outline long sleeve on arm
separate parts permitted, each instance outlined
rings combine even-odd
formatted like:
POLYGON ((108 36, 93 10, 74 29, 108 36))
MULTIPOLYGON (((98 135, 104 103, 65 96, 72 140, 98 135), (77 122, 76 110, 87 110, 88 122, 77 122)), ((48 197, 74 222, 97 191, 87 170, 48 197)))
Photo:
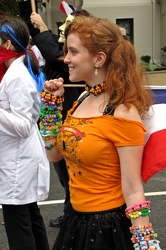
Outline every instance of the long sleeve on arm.
POLYGON ((48 64, 53 64, 57 63, 57 59, 62 56, 63 56, 63 52, 59 44, 58 43, 58 36, 52 33, 51 31, 47 30, 48 31, 44 31, 38 34, 34 37, 33 36, 33 40, 36 45, 40 51, 42 55, 48 64))
POLYGON ((35 83, 29 74, 25 65, 18 62, 22 59, 18 58, 10 67, 2 80, 0 88, 0 134, 3 135, 11 136, 15 137, 24 138, 28 137, 31 133, 32 127, 37 122, 39 115, 39 99, 37 96, 38 94, 36 88, 35 83))

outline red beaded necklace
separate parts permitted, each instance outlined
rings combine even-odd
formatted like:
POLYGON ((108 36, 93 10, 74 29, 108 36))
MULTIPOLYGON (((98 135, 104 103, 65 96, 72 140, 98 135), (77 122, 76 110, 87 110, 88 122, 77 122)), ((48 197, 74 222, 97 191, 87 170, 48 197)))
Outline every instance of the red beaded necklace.
POLYGON ((86 91, 93 94, 95 96, 96 96, 103 92, 106 88, 106 84, 104 83, 100 84, 98 84, 92 87, 87 84, 85 84, 85 91, 86 91))

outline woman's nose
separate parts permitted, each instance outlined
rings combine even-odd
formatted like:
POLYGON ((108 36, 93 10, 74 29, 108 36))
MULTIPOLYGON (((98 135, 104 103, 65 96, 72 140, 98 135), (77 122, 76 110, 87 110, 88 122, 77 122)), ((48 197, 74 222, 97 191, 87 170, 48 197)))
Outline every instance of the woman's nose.
POLYGON ((64 63, 67 64, 69 63, 69 59, 68 52, 64 58, 64 63))

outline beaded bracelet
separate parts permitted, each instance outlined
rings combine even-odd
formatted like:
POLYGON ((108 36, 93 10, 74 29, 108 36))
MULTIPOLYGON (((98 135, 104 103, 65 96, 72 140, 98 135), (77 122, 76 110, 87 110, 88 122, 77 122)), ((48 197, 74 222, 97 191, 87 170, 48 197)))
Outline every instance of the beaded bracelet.
POLYGON ((45 127, 43 130, 41 127, 40 131, 41 135, 43 138, 43 140, 50 140, 48 139, 57 137, 58 133, 60 129, 60 125, 59 127, 56 128, 58 129, 49 130, 45 130, 45 127))
POLYGON ((64 96, 56 96, 50 93, 43 91, 40 93, 40 96, 44 99, 48 101, 50 101, 54 103, 61 104, 63 101, 64 103, 64 96))
POLYGON ((140 209, 140 211, 134 211, 130 213, 126 212, 126 216, 130 219, 134 219, 139 217, 140 216, 149 216, 151 212, 152 211, 148 208, 143 208, 145 209, 140 209))
POLYGON ((151 223, 147 224, 149 225, 139 226, 134 226, 130 227, 130 232, 134 235, 143 235, 145 234, 146 236, 147 232, 149 235, 149 233, 154 234, 154 231, 151 223))
POLYGON ((154 242, 157 242, 156 237, 157 239, 157 233, 154 232, 153 228, 151 223, 150 223, 146 225, 136 226, 134 226, 130 227, 130 232, 132 233, 132 237, 131 240, 134 245, 134 249, 137 250, 142 250, 161 249, 159 248, 155 248, 154 242))
POLYGON ((59 114, 61 113, 63 108, 61 103, 60 105, 56 106, 41 105, 40 112, 40 117, 45 117, 47 115, 52 115, 59 114))
POLYGON ((56 130, 57 129, 62 126, 62 120, 58 118, 55 118, 51 120, 50 121, 49 123, 48 120, 46 120, 42 119, 40 122, 40 130, 46 131, 45 130, 47 127, 49 131, 50 131, 54 130, 52 128, 53 126, 56 130))
POLYGON ((132 235, 131 241, 133 242, 131 243, 139 243, 143 241, 155 240, 153 239, 157 238, 157 232, 156 234, 153 230, 152 232, 147 232, 142 234, 138 234, 132 235))
POLYGON ((141 245, 138 243, 134 244, 134 249, 137 250, 161 250, 160 246, 159 245, 160 242, 157 240, 151 240, 147 242, 143 242, 143 244, 141 245))
POLYGON ((55 141, 52 143, 46 146, 45 145, 45 149, 49 150, 50 149, 56 144, 56 138, 55 141))
POLYGON ((145 225, 131 226, 130 228, 130 232, 133 233, 135 229, 136 230, 141 230, 143 232, 148 229, 152 228, 152 223, 148 223, 150 224, 145 225))
POLYGON ((141 210, 139 209, 143 208, 150 208, 150 201, 143 201, 143 202, 136 204, 130 207, 127 207, 125 210, 125 212, 131 213, 130 212, 141 210))

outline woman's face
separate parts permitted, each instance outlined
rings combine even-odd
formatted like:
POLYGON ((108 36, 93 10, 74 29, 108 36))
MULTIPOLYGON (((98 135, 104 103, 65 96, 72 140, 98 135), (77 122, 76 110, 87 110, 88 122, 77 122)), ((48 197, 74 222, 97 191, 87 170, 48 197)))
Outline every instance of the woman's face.
POLYGON ((66 26, 69 21, 73 21, 74 20, 74 16, 70 15, 66 18, 64 25, 63 23, 61 26, 59 26, 60 33, 58 42, 63 43, 65 42, 65 38, 64 33, 66 26))
POLYGON ((91 83, 92 82, 93 83, 95 68, 95 61, 96 57, 91 55, 89 52, 86 47, 84 47, 77 33, 72 33, 68 35, 67 40, 67 50, 68 50, 67 54, 64 59, 64 62, 68 65, 69 69, 69 77, 70 81, 74 82, 83 81, 91 83))

